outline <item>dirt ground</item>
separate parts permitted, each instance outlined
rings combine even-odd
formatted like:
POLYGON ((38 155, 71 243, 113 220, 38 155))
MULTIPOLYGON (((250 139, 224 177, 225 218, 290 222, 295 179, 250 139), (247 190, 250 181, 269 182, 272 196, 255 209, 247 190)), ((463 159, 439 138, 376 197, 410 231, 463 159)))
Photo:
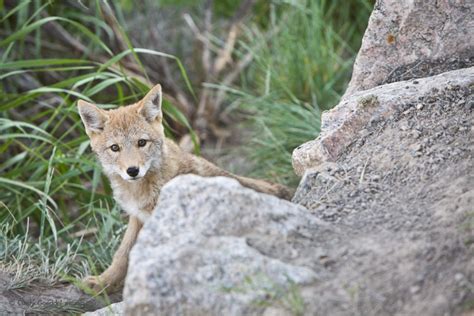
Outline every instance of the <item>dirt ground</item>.
POLYGON ((90 311, 98 309, 107 305, 111 302, 119 302, 122 298, 121 292, 110 296, 100 295, 94 298, 84 293, 73 285, 65 284, 58 284, 54 286, 48 286, 37 282, 27 287, 17 288, 9 288, 10 282, 13 276, 0 271, 0 315, 29 315, 74 314, 80 313, 84 311, 90 311))
POLYGON ((314 299, 309 310, 319 310, 321 315, 357 315, 457 315, 474 313, 474 166, 472 152, 474 145, 474 103, 473 86, 465 89, 453 86, 443 91, 433 91, 433 96, 418 100, 416 104, 407 104, 386 121, 373 121, 355 137, 355 141, 337 162, 325 164, 310 174, 301 184, 294 201, 308 207, 317 217, 333 223, 344 234, 323 246, 329 251, 323 258, 331 274, 317 286, 317 293, 312 289, 307 289, 314 299))

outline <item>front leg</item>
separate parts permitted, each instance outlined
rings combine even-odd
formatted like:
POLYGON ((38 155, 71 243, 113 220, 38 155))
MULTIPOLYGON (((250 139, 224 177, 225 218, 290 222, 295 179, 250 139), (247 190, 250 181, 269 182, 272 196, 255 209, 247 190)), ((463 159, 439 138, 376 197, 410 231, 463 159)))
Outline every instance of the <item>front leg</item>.
POLYGON ((99 276, 90 276, 85 279, 84 282, 95 291, 99 292, 105 288, 107 292, 112 293, 118 290, 122 287, 127 271, 130 251, 136 240, 139 232, 143 225, 136 217, 130 215, 128 226, 121 243, 113 258, 112 264, 99 276))

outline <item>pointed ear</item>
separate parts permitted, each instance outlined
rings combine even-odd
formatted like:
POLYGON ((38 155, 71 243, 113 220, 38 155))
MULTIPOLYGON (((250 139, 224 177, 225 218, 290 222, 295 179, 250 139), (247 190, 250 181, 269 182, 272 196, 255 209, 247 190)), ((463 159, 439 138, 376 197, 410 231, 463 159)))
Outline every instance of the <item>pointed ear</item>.
POLYGON ((79 113, 86 130, 86 133, 90 136, 94 133, 99 133, 103 131, 105 123, 107 119, 107 115, 104 110, 100 109, 95 105, 79 99, 78 104, 79 113))
POLYGON ((148 122, 152 122, 158 119, 161 120, 162 118, 162 111, 161 107, 162 103, 162 96, 161 85, 158 84, 152 88, 142 100, 142 104, 139 109, 139 113, 145 117, 148 122))

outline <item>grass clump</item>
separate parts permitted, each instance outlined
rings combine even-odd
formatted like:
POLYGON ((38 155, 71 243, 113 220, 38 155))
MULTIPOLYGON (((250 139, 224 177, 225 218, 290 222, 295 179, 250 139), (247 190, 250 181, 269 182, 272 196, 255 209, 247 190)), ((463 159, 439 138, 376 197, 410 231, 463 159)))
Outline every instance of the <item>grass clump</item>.
POLYGON ((246 50, 253 54, 254 62, 246 72, 237 98, 241 109, 248 113, 247 127, 252 131, 251 143, 245 150, 255 164, 252 175, 271 179, 275 181, 296 185, 297 181, 291 166, 291 154, 294 148, 308 140, 314 139, 319 133, 321 112, 329 109, 337 103, 349 80, 353 62, 366 26, 372 5, 370 0, 346 1, 320 1, 274 1, 270 7, 267 30, 255 27, 247 28, 246 50))

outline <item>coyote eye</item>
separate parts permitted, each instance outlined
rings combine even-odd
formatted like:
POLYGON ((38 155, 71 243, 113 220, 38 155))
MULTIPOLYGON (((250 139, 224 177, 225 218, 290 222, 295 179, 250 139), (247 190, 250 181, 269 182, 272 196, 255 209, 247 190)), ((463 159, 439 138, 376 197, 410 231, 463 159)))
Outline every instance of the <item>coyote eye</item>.
POLYGON ((144 147, 146 145, 147 141, 145 139, 142 139, 138 140, 138 146, 140 147, 144 147))
POLYGON ((110 149, 114 152, 118 152, 120 148, 119 147, 117 144, 112 144, 114 145, 111 145, 110 149))

